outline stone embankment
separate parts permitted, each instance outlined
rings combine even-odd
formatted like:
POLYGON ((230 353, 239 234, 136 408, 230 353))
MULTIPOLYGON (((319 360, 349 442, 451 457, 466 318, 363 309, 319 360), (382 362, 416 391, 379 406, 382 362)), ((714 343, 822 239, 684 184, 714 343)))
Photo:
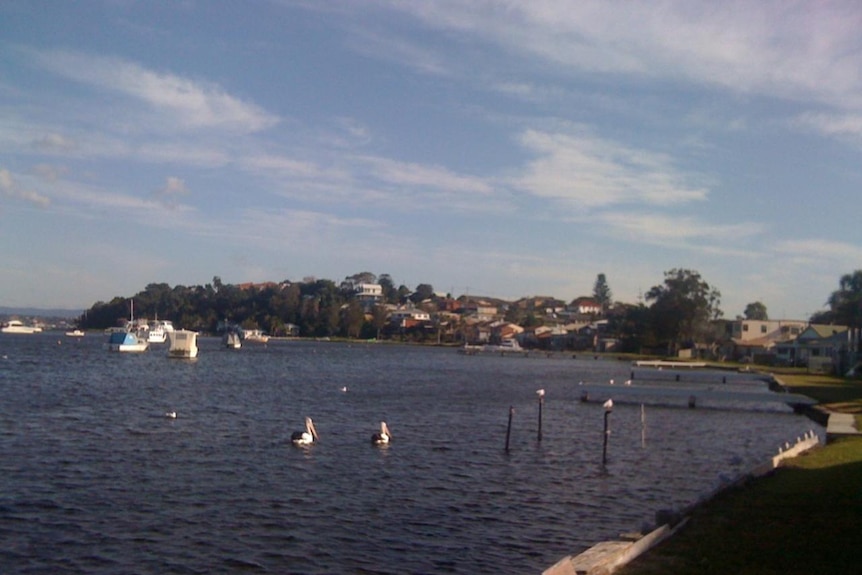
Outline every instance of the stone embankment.
POLYGON ((778 454, 739 477, 735 481, 724 484, 703 496, 693 504, 679 511, 663 510, 656 513, 656 528, 648 534, 641 536, 625 537, 621 536, 621 540, 601 542, 578 555, 565 557, 549 568, 543 571, 542 575, 610 575, 617 569, 627 564, 673 534, 687 523, 689 514, 698 506, 712 498, 719 492, 727 488, 740 485, 754 478, 763 476, 771 472, 785 459, 794 457, 818 445, 821 440, 813 430, 796 440, 793 444, 787 443, 779 449, 778 454))

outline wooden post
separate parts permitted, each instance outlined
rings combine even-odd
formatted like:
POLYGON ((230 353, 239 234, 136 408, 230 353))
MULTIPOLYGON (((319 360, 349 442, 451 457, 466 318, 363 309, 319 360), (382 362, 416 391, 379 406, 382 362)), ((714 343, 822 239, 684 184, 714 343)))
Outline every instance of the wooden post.
POLYGON ((609 425, 609 416, 613 408, 613 402, 609 399, 604 404, 604 428, 603 441, 602 462, 602 466, 606 466, 607 454, 607 450, 608 438, 610 434, 609 425))
POLYGON ((543 437, 542 428, 543 407, 544 401, 544 397, 545 393, 544 389, 537 390, 537 394, 539 398, 538 421, 538 433, 537 438, 538 442, 541 442, 543 437))
POLYGON ((509 450, 512 422, 514 411, 514 407, 510 406, 508 418, 508 422, 506 435, 505 450, 508 454, 509 450))

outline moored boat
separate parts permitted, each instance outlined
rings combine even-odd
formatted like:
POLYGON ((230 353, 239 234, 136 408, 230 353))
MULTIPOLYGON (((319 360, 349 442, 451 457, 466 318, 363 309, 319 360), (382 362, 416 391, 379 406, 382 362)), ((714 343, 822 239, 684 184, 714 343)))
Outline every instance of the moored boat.
POLYGON ((68 337, 84 337, 86 333, 79 329, 68 331, 64 334, 68 337))
POLYGON ((2 333, 27 334, 41 333, 42 328, 37 326, 27 326, 18 320, 11 320, 1 328, 2 333))
POLYGON ((124 330, 120 331, 113 331, 109 334, 108 347, 109 351, 128 352, 142 352, 147 350, 149 345, 146 339, 140 338, 133 332, 124 330))
POLYGON ((182 359, 193 359, 197 357, 198 351, 197 341, 196 340, 198 333, 190 330, 171 330, 169 338, 169 344, 168 357, 182 359))
POLYGON ((242 345, 240 335, 235 331, 229 331, 224 334, 223 342, 226 347, 232 349, 240 349, 242 345))

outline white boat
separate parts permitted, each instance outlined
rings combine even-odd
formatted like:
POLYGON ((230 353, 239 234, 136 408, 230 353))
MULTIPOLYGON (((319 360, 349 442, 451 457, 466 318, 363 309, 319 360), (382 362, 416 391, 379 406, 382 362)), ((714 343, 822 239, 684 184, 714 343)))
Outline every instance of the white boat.
POLYGON ((242 339, 245 341, 258 342, 263 343, 267 343, 270 337, 266 335, 260 330, 256 329, 248 329, 242 331, 242 339))
POLYGON ((38 333, 42 331, 42 328, 37 326, 27 326, 18 320, 11 320, 1 328, 2 333, 29 334, 38 333))
POLYGON ((76 329, 71 331, 68 331, 64 334, 68 337, 84 337, 86 333, 79 329, 76 329))
POLYGON ((478 351, 485 352, 503 353, 512 352, 523 352, 526 350, 521 347, 517 340, 511 339, 501 340, 500 344, 487 344, 480 346, 476 346, 478 351))
POLYGON ((155 321, 148 324, 147 339, 148 343, 165 343, 168 337, 168 333, 164 326, 161 322, 155 321))
POLYGON ((110 351, 125 352, 143 352, 148 349, 149 343, 143 338, 139 338, 133 331, 120 330, 110 332, 107 346, 110 351))
POLYGON ((192 359, 197 357, 198 349, 196 340, 198 333, 190 330, 171 330, 169 338, 169 344, 168 357, 172 358, 187 359, 192 359))
POLYGON ((239 335, 236 331, 229 331, 225 333, 223 340, 224 345, 228 348, 234 349, 238 349, 242 347, 241 339, 239 335))

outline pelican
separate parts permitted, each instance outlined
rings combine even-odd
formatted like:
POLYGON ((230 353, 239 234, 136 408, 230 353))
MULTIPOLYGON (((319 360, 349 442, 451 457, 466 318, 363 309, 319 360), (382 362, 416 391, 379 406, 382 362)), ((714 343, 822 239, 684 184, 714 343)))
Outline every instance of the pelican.
POLYGON ((372 443, 376 445, 385 445, 389 443, 392 437, 387 425, 384 421, 381 421, 380 426, 380 431, 373 434, 371 438, 372 443))
POLYGON ((291 438, 291 442, 295 445, 309 445, 318 439, 317 433, 312 420, 310 417, 305 417, 305 431, 297 431, 292 433, 291 438))

